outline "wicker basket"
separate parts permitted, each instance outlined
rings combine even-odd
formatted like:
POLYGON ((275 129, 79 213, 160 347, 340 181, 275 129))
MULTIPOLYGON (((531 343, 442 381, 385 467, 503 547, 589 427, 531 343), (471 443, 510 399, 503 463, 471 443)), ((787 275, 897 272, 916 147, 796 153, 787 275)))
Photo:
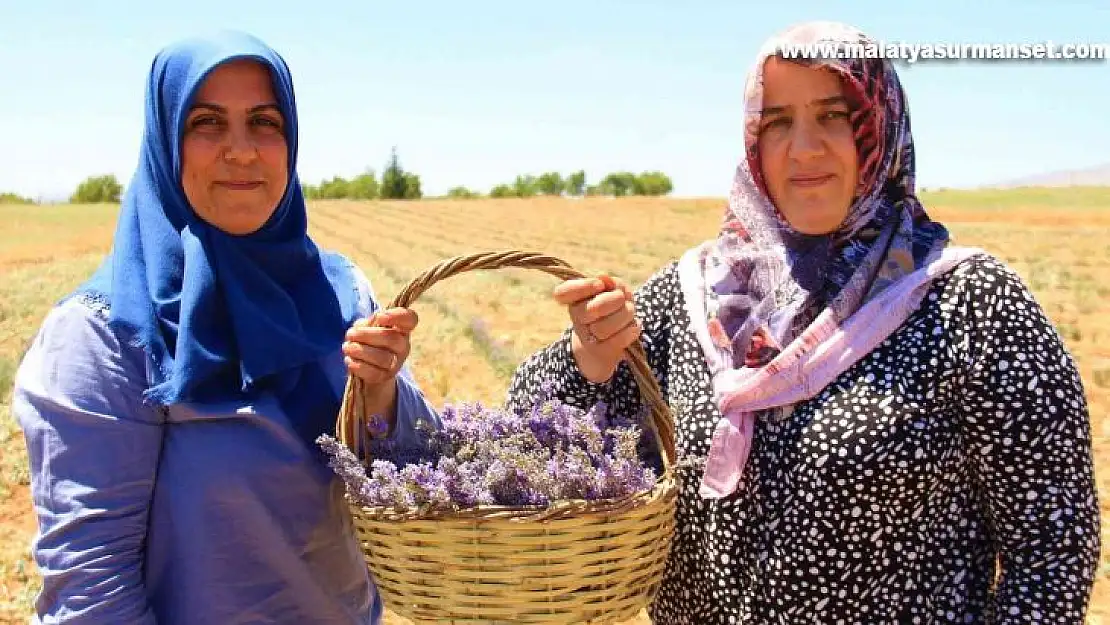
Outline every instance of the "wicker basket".
MULTIPOLYGON (((661 580, 670 549, 674 523, 676 488, 672 470, 675 461, 673 418, 648 365, 641 343, 635 342, 627 351, 632 371, 651 414, 650 427, 663 457, 664 469, 652 490, 609 502, 566 501, 546 508, 531 507, 479 506, 454 513, 419 516, 349 504, 356 534, 387 609, 416 622, 523 623, 611 623, 632 619, 652 600, 661 580)), ((528 267, 566 279, 585 276, 558 259, 537 253, 510 251, 462 256, 442 261, 413 280, 389 305, 406 307, 437 281, 469 270, 528 267)), ((360 435, 363 422, 361 381, 350 375, 336 427, 338 440, 361 456, 360 435)))

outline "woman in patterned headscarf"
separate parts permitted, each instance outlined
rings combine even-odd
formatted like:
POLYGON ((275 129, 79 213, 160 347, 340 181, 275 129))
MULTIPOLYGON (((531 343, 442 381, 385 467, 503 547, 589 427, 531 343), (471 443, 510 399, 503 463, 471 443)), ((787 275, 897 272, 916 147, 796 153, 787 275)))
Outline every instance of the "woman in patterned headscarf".
POLYGON ((509 392, 511 403, 525 403, 549 381, 561 399, 584 407, 601 400, 623 415, 640 409, 638 390, 622 355, 631 341, 641 340, 676 418, 681 492, 674 545, 665 579, 650 612, 656 623, 879 622, 1018 622, 1082 622, 1101 548, 1088 415, 1080 376, 1061 339, 1020 277, 986 251, 951 246, 946 228, 930 219, 915 195, 913 144, 904 92, 889 61, 832 55, 789 59, 794 45, 866 43, 867 36, 843 24, 821 22, 796 25, 765 44, 747 82, 745 144, 720 233, 656 273, 634 293, 614 278, 570 280, 555 289, 555 298, 569 309, 573 327, 522 365, 509 392))

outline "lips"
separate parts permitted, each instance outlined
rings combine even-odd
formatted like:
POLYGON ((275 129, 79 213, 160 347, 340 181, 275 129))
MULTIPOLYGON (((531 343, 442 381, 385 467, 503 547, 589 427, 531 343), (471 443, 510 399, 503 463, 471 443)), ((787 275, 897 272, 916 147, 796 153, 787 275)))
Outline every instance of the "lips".
POLYGON ((802 174, 789 177, 790 184, 800 187, 816 187, 828 183, 834 178, 834 174, 802 174))
POLYGON ((230 190, 243 191, 256 189, 263 184, 261 181, 241 180, 233 180, 231 181, 221 181, 216 184, 230 190))

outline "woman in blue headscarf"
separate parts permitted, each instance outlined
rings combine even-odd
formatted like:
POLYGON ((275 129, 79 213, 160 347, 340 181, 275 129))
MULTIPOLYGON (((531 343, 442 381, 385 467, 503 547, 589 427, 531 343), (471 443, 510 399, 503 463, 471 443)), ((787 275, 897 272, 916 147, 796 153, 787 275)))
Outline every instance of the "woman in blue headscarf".
POLYGON ((260 41, 243 33, 227 33, 170 45, 155 57, 147 84, 145 130, 137 171, 126 191, 111 254, 94 276, 50 311, 17 373, 12 409, 24 430, 30 458, 32 495, 39 526, 32 550, 44 580, 34 622, 103 624, 378 623, 383 607, 352 533, 339 484, 315 440, 334 426, 348 372, 363 378, 372 412, 383 415, 396 450, 416 440, 417 422, 440 423, 404 365, 417 318, 411 309, 380 310, 367 278, 342 255, 320 251, 307 235, 306 206, 296 174, 298 126, 292 79, 283 58, 260 41))

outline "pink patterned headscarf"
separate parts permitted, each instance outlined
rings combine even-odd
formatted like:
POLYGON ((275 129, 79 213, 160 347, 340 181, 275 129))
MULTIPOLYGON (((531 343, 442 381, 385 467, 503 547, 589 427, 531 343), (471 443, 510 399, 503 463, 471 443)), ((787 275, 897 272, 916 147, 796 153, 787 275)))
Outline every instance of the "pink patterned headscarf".
MULTIPOLYGON (((745 153, 736 170, 723 224, 717 238, 689 251, 680 262, 680 275, 693 323, 714 376, 715 397, 726 416, 719 425, 710 454, 710 469, 704 494, 718 496, 730 493, 746 458, 755 410, 809 398, 825 384, 804 377, 818 365, 814 355, 838 361, 835 367, 820 367, 826 377, 844 370, 862 354, 854 333, 864 326, 848 321, 871 302, 868 314, 901 315, 900 323, 913 309, 878 300, 892 286, 920 296, 922 286, 937 275, 936 261, 949 266, 968 255, 964 249, 955 257, 947 250, 948 232, 942 225, 930 220, 915 194, 913 142, 904 94, 893 66, 887 59, 825 58, 789 60, 829 68, 840 77, 848 100, 860 166, 858 193, 841 227, 827 236, 804 235, 792 228, 774 206, 763 183, 757 145, 763 94, 763 65, 784 45, 869 43, 868 37, 848 25, 830 22, 809 22, 791 28, 769 40, 761 49, 745 85, 745 153), (840 358, 827 347, 832 344, 853 346, 853 358, 840 358), (780 389, 772 403, 758 386, 780 389)), ((867 331, 867 345, 883 338, 867 331)))

